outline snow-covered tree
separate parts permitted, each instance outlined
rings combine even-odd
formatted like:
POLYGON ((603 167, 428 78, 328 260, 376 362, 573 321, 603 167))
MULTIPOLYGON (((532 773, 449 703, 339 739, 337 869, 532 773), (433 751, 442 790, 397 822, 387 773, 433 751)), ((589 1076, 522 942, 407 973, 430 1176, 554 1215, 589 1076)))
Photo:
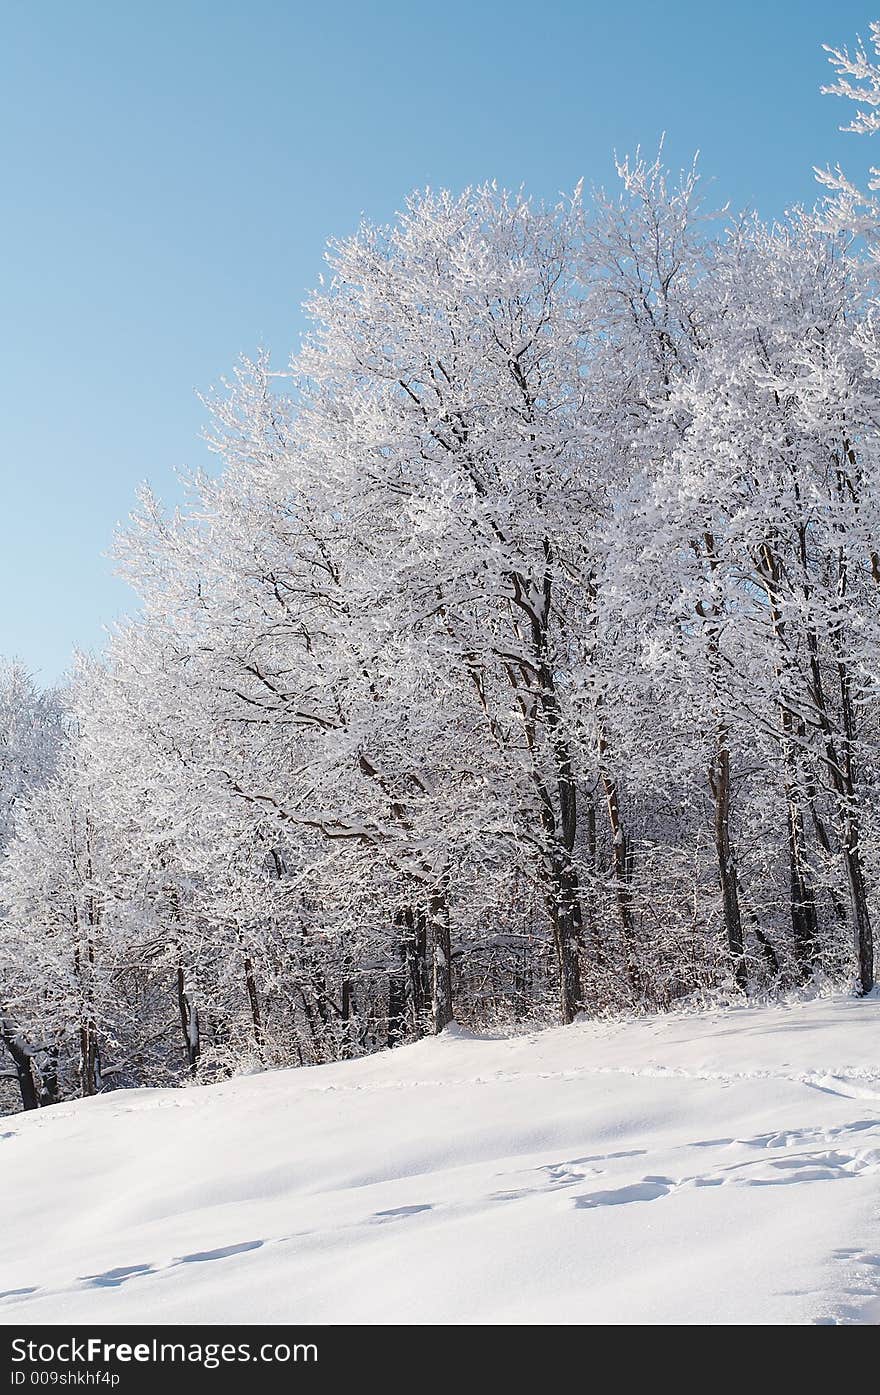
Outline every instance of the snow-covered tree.
MULTIPOLYGON (((705 213, 696 168, 672 178, 660 155, 620 160, 616 193, 574 194, 549 208, 494 187, 414 195, 391 227, 364 226, 328 251, 329 277, 310 300, 311 333, 283 372, 259 354, 208 400, 217 473, 189 478, 186 506, 169 517, 147 490, 118 543, 119 567, 141 596, 141 613, 118 628, 102 661, 79 660, 63 710, 11 669, 0 685, 0 876, 3 1031, 27 1104, 124 1085, 208 1079, 230 1071, 355 1055, 445 1028, 454 1016, 478 1024, 668 1006, 689 994, 776 989, 829 975, 871 990, 880 844, 877 779, 880 588, 880 364, 873 237, 841 184, 816 214, 796 211, 778 225, 705 213)), ((842 93, 868 104, 855 128, 869 130, 880 80, 863 52, 833 54, 842 93)))

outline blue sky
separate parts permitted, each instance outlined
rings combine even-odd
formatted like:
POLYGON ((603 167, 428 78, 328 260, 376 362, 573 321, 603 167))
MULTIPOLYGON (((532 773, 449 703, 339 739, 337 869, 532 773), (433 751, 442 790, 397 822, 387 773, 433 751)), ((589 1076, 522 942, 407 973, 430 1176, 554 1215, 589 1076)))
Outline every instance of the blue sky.
POLYGON ((0 654, 19 656, 47 683, 62 674, 74 646, 99 649, 105 624, 137 603, 104 556, 144 477, 165 499, 176 499, 174 467, 209 463, 199 437, 205 414, 196 396, 229 371, 239 353, 264 345, 285 360, 303 328, 300 302, 319 276, 326 237, 350 232, 362 214, 386 221, 415 185, 462 186, 491 177, 551 197, 577 182, 610 182, 612 149, 653 148, 664 129, 670 163, 683 165, 697 148, 718 200, 755 206, 768 217, 816 196, 811 166, 841 159, 859 178, 880 153, 865 140, 837 133, 845 105, 818 94, 827 73, 821 42, 850 43, 880 11, 843 0, 735 0, 617 0, 473 0, 421 6, 390 0, 338 0, 332 7, 292 0, 156 0, 125 4, 87 0, 0 0, 0 139, 2 143, 0 415, 0 654))

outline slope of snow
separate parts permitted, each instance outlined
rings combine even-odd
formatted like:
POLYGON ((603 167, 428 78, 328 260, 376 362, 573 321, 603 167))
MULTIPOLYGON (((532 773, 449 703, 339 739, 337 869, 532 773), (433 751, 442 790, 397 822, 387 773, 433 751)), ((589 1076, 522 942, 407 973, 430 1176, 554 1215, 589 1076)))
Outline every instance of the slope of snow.
POLYGON ((512 1039, 477 1039, 453 1029, 442 1037, 354 1062, 247 1077, 206 1088, 122 1092, 0 1121, 0 1318, 7 1323, 83 1322, 842 1323, 880 1321, 880 997, 821 999, 789 1007, 749 1008, 621 1023, 583 1024, 512 1039))

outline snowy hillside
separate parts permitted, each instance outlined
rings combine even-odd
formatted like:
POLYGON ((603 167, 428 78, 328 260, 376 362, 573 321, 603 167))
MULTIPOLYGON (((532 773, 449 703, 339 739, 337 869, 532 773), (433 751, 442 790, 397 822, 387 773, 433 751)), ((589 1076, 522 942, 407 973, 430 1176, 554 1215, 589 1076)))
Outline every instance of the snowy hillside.
POLYGON ((0 1121, 4 1221, 0 1243, 0 1312, 5 1323, 111 1321, 752 1323, 875 1322, 880 1314, 880 998, 840 999, 622 1023, 578 1025, 511 1040, 472 1039, 458 1032, 355 1062, 242 1078, 211 1088, 122 1092, 0 1121))

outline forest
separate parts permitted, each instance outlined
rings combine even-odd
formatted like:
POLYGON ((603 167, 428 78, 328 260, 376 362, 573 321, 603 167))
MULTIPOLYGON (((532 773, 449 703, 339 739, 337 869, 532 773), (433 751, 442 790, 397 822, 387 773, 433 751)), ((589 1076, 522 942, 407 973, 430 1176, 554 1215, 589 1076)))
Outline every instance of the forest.
MULTIPOLYGON (((248 357, 206 405, 217 470, 188 478, 186 507, 169 514, 146 488, 115 545, 116 564, 140 603, 99 657, 78 655, 66 686, 45 692, 12 660, 0 672, 0 1102, 14 1110, 124 1087, 165 1085, 360 1056, 460 1024, 487 1032, 838 985, 870 993, 880 864, 880 375, 876 194, 826 170, 822 200, 775 223, 710 205, 696 167, 671 173, 660 153, 619 159, 612 190, 578 188, 551 206, 495 186, 412 194, 396 221, 330 244, 327 275, 308 303, 310 333, 285 367, 248 357)), ((862 47, 832 52, 833 92, 858 104, 853 131, 880 126, 880 68, 862 47)))

